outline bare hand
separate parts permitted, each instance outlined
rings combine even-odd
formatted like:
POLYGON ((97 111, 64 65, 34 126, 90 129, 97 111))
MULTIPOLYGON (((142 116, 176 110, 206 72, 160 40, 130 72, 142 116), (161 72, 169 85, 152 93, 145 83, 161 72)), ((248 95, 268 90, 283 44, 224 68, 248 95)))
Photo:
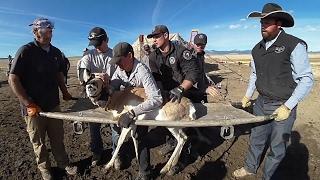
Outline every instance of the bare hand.
POLYGON ((220 98, 221 96, 220 92, 213 86, 208 86, 207 90, 206 88, 206 93, 212 96, 212 97, 216 97, 220 98))
POLYGON ((110 80, 110 76, 106 73, 94 73, 95 77, 101 78, 103 80, 105 88, 106 87, 110 86, 109 85, 110 80))

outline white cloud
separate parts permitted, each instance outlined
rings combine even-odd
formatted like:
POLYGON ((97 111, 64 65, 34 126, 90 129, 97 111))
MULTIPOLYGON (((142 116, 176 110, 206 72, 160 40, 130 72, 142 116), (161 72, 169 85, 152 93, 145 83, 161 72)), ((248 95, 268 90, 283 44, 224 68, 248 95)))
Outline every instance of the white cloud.
POLYGON ((240 19, 240 21, 247 21, 245 20, 247 19, 244 18, 240 19))
POLYGON ((308 26, 304 27, 305 31, 319 31, 320 28, 318 26, 306 25, 308 26))
POLYGON ((221 26, 220 25, 216 25, 212 28, 217 29, 221 28, 221 26))
POLYGON ((231 24, 230 26, 229 24, 229 29, 237 29, 241 27, 241 25, 239 24, 231 24))
POLYGON ((23 16, 24 16, 45 17, 52 20, 57 21, 63 22, 76 24, 81 25, 88 26, 92 27, 93 26, 107 27, 108 30, 119 35, 126 35, 131 34, 133 33, 126 30, 114 27, 110 27, 109 25, 92 23, 90 22, 83 21, 72 19, 63 18, 44 14, 34 13, 27 12, 23 10, 8 8, 4 7, 0 7, 0 14, 13 14, 23 16))

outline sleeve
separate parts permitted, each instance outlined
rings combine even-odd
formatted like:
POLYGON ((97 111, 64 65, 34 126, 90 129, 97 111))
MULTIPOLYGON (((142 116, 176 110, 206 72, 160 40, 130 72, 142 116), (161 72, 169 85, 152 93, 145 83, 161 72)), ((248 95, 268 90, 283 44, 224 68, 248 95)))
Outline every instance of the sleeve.
POLYGON ((199 81, 200 75, 201 77, 200 69, 199 64, 198 66, 197 60, 191 53, 188 49, 187 50, 185 47, 180 56, 180 64, 183 76, 184 76, 184 80, 188 80, 192 82, 194 84, 199 81))
POLYGON ((91 72, 90 64, 89 55, 90 54, 87 54, 81 58, 79 66, 79 69, 85 69, 90 72, 91 72))
POLYGON ((57 48, 55 48, 55 52, 56 52, 58 58, 59 68, 59 72, 62 72, 64 75, 66 71, 67 66, 66 68, 66 63, 64 57, 64 56, 61 51, 57 48))
POLYGON ((137 74, 135 74, 139 76, 136 78, 140 79, 144 87, 147 98, 144 102, 133 108, 133 110, 136 116, 150 111, 158 107, 162 104, 162 97, 160 91, 160 90, 157 86, 155 81, 151 73, 148 68, 144 65, 143 65, 139 67, 139 70, 137 74))
POLYGON ((254 92, 256 88, 256 85, 255 85, 257 77, 256 75, 256 71, 255 67, 254 60, 251 60, 250 64, 251 66, 251 72, 250 74, 248 86, 245 94, 246 97, 250 98, 252 97, 254 92))
POLYGON ((23 77, 25 72, 24 70, 26 66, 26 64, 28 60, 28 51, 27 46, 23 46, 21 47, 20 47, 15 56, 12 62, 12 65, 10 70, 10 74, 14 74, 20 77, 23 77))
POLYGON ((305 96, 310 92, 313 85, 314 78, 312 73, 312 69, 309 61, 307 52, 306 48, 303 44, 299 43, 292 52, 290 58, 293 78, 297 85, 291 96, 285 103, 285 104, 289 109, 293 109, 298 103, 298 102, 302 101, 305 96))

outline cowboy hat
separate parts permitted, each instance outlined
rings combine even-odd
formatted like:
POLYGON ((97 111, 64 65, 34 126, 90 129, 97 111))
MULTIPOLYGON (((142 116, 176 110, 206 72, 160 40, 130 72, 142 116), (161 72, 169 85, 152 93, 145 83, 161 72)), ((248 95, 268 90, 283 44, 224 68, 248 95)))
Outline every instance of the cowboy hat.
POLYGON ((272 18, 280 19, 281 22, 282 20, 282 27, 290 27, 294 26, 294 20, 292 16, 287 12, 282 10, 282 9, 278 4, 272 3, 268 3, 263 6, 262 12, 256 12, 258 11, 251 12, 248 16, 248 18, 258 18, 262 19, 267 17, 272 18))

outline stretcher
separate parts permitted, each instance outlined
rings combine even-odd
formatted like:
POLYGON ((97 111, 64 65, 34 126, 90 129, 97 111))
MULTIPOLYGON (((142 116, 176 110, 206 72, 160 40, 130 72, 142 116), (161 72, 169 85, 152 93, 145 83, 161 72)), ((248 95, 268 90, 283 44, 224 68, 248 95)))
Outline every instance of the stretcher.
MULTIPOLYGON (((157 121, 152 119, 148 120, 141 120, 135 121, 135 125, 148 126, 155 126, 178 127, 209 127, 216 126, 221 127, 221 131, 220 135, 225 139, 229 139, 233 137, 234 127, 232 126, 243 124, 256 123, 266 121, 273 119, 273 116, 255 116, 239 108, 239 103, 227 103, 207 103, 206 104, 198 103, 194 104, 196 109, 196 120, 192 121, 187 120, 175 121, 157 121)), ((83 98, 79 98, 74 105, 67 109, 61 112, 40 112, 40 116, 69 121, 86 122, 102 123, 113 124, 117 124, 117 121, 114 121, 111 113, 106 111, 102 108, 97 108, 91 103, 89 99, 83 98)), ((73 127, 77 129, 81 127, 73 127)))

